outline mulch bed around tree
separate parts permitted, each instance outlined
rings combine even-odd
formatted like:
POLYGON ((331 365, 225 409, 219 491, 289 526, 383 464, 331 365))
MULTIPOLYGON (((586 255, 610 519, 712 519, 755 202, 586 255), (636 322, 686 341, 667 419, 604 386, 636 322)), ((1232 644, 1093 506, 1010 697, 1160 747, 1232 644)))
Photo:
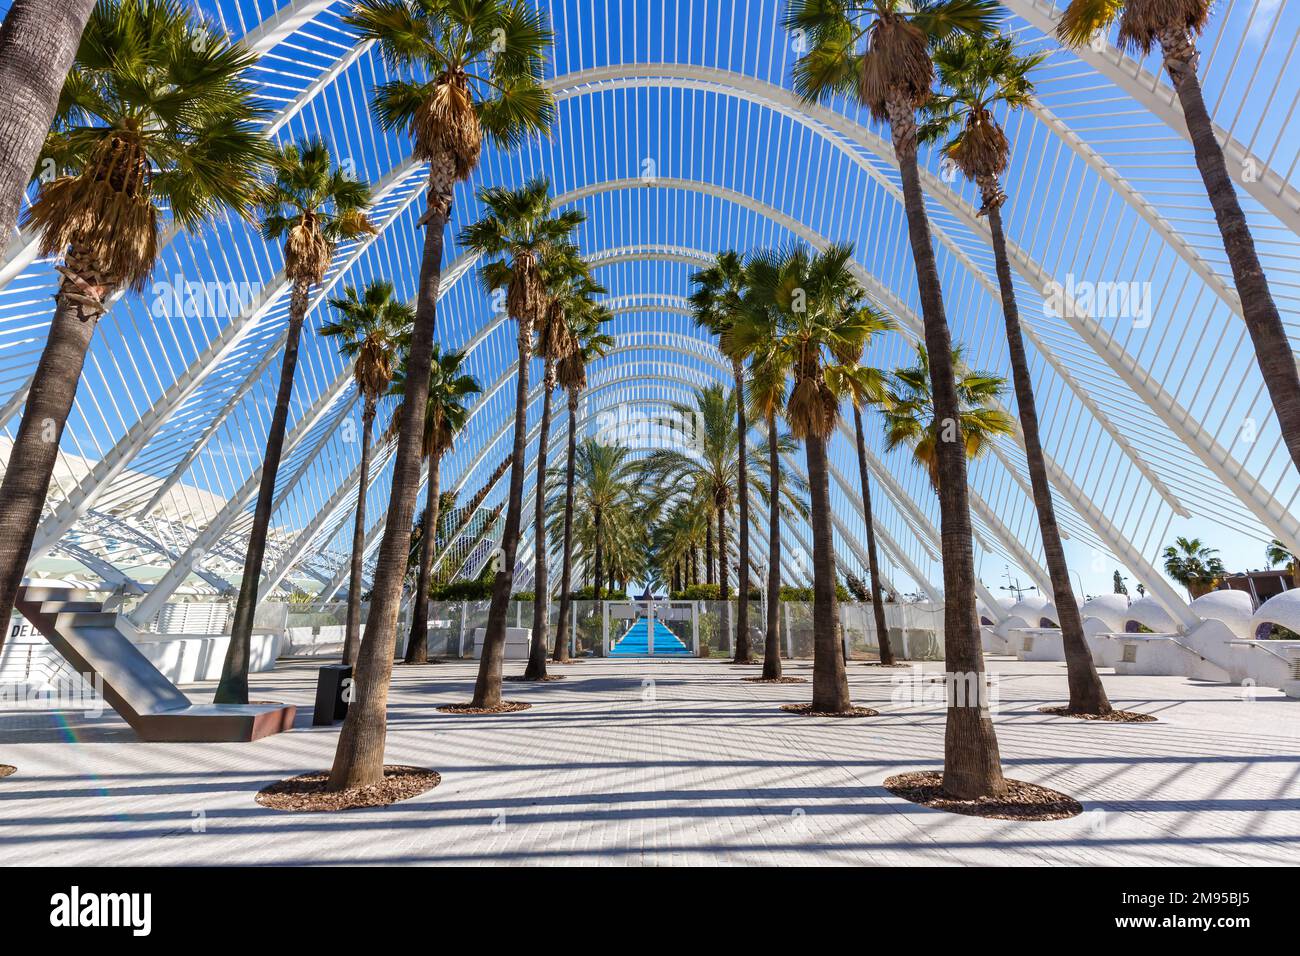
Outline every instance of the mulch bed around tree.
POLYGON ((329 771, 321 771, 295 776, 270 785, 256 794, 256 802, 261 806, 276 810, 295 812, 325 812, 384 806, 422 794, 436 787, 441 781, 441 774, 425 768, 403 765, 384 765, 384 782, 378 785, 342 791, 327 791, 329 771))
POLYGON ((937 771, 920 771, 891 776, 884 781, 884 787, 897 797, 931 808, 964 815, 1018 821, 1040 821, 1066 819, 1079 815, 1084 810, 1077 800, 1054 790, 1027 782, 1007 779, 1004 792, 996 796, 964 800, 949 796, 942 788, 942 773, 937 771))
POLYGON ((535 679, 526 678, 522 675, 515 675, 503 676, 502 680, 509 682, 523 682, 527 683, 560 681, 565 679, 564 675, 555 675, 549 674, 541 678, 535 679))
POLYGON ((11 775, 15 773, 17 769, 15 766, 4 764, 0 764, 0 779, 11 775))
POLYGON ((912 665, 907 663, 901 663, 887 664, 877 661, 862 662, 862 666, 874 668, 889 669, 889 670, 898 669, 910 669, 912 665))
POLYGON ((777 678, 754 677, 740 678, 744 682, 760 683, 771 684, 803 684, 808 682, 806 678, 782 676, 777 678))
POLYGON ((1158 722, 1158 718, 1153 715, 1130 711, 1114 710, 1105 715, 1101 715, 1069 712, 1068 707, 1063 706, 1038 708, 1040 713, 1090 721, 1127 723, 1141 723, 1158 722))
POLYGON ((861 718, 879 716, 879 712, 868 707, 852 706, 850 710, 837 712, 812 711, 812 704, 789 704, 781 706, 781 710, 802 716, 840 718, 861 718))
POLYGON ((518 701, 503 701, 494 707, 475 707, 468 703, 443 705, 436 708, 439 712, 457 715, 483 715, 504 714, 522 711, 531 708, 532 704, 518 701))
POLYGON ((426 661, 420 662, 408 662, 403 660, 395 662, 397 666, 413 666, 436 665, 446 664, 448 660, 440 658, 431 658, 426 661))

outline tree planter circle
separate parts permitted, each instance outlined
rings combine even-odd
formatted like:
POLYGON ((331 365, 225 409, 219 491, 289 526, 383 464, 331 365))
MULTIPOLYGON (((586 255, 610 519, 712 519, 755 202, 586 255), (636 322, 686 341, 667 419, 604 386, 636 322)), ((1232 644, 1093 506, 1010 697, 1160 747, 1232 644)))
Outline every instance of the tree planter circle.
POLYGON ((1158 722, 1158 718, 1152 715, 1136 712, 1120 710, 1113 710, 1107 714, 1103 715, 1084 713, 1071 713, 1067 706, 1039 707, 1040 713, 1056 716, 1062 716, 1086 721, 1116 723, 1145 723, 1158 722))
POLYGON ((0 764, 0 778, 8 777, 16 772, 17 768, 14 766, 6 764, 0 764))
POLYGON ((441 782, 441 774, 425 768, 403 765, 385 765, 383 782, 374 786, 338 791, 328 791, 329 771, 321 771, 304 774, 279 781, 258 792, 255 802, 266 808, 290 812, 328 812, 386 806, 430 791, 441 782))
POLYGON ((782 710, 796 715, 812 717, 847 718, 862 718, 879 716, 879 712, 868 707, 854 706, 845 711, 834 712, 814 711, 811 704, 788 704, 780 706, 782 710))
POLYGON ((565 679, 564 675, 555 675, 549 674, 540 678, 528 678, 522 675, 513 675, 505 676, 501 679, 506 682, 527 683, 543 683, 560 681, 565 679))
POLYGON ((750 677, 740 678, 744 682, 770 684, 804 684, 808 683, 807 678, 782 676, 773 678, 761 677, 750 677))
POLYGON ((959 799, 948 794, 942 788, 942 773, 937 771, 921 771, 890 776, 882 785, 896 797, 933 809, 969 816, 1016 821, 1041 821, 1067 819, 1082 814, 1083 808, 1076 799, 1046 787, 1007 778, 1003 792, 997 795, 972 799, 959 799))
POLYGON ((533 704, 517 701, 504 701, 493 707, 477 707, 468 703, 443 705, 436 708, 441 713, 456 715, 491 715, 512 713, 530 709, 533 704))

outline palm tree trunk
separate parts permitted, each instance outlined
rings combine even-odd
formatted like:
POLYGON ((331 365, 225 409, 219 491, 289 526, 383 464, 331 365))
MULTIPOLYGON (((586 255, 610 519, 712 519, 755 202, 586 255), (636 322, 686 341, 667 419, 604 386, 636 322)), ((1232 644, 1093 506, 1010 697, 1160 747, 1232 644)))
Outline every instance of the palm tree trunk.
POLYGON ((559 663, 568 662, 572 608, 571 592, 572 586, 572 532, 574 500, 576 445, 576 414, 578 398, 575 390, 568 393, 568 434, 567 438, 566 491, 564 520, 561 593, 557 629, 553 654, 553 660, 559 663))
POLYGON ((47 341, 32 379, 22 419, 12 445, 0 490, 0 650, 6 640, 17 590, 21 583, 57 459, 60 439, 75 398, 85 358, 101 311, 87 307, 76 298, 81 282, 91 286, 102 302, 112 291, 93 264, 81 255, 69 252, 47 341))
MULTIPOLYGON (((593 522, 594 556, 593 561, 593 598, 600 603, 601 595, 603 566, 602 529, 602 509, 598 506, 594 509, 593 522)), ((596 610, 598 617, 602 609, 598 602, 596 610)))
POLYGON ((547 676, 546 665, 548 643, 549 589, 545 520, 545 490, 548 450, 552 411, 552 396, 555 386, 555 362, 548 358, 544 364, 544 388, 543 411, 539 432, 535 486, 535 526, 534 617, 528 664, 524 676, 524 680, 542 680, 547 676))
MULTIPOLYGON (((428 618, 430 581, 436 541, 436 533, 440 515, 440 451, 430 455, 427 488, 426 507, 423 514, 422 527, 420 561, 412 607, 412 621, 405 659, 406 664, 428 664, 428 618)), ((439 428, 435 427, 432 434, 437 434, 439 428)))
POLYGON ((1001 217, 999 197, 986 196, 985 201, 992 238, 1007 333, 1010 361, 1034 502, 1039 521, 1040 534, 1062 635, 1070 696, 1069 711, 1073 713, 1105 715, 1112 710, 1083 633, 1081 617, 1072 587, 1046 470, 1035 400, 1021 328, 1001 217))
POLYGON ((749 527, 747 461, 747 428, 744 399, 744 382, 743 369, 740 363, 734 363, 735 385, 737 400, 738 458, 739 499, 738 509, 738 591, 734 662, 743 664, 753 662, 749 639, 749 527))
MULTIPOLYGON (((974 599, 975 577, 964 442, 940 440, 937 445, 945 606, 945 663, 948 679, 948 697, 943 788, 957 798, 967 799, 999 793, 1004 785, 996 736, 987 705, 983 659, 974 599), (960 699, 955 690, 973 685, 978 692, 960 699)), ((888 105, 891 133, 901 175, 911 248, 916 268, 931 373, 933 400, 937 421, 957 423, 959 409, 951 357, 952 346, 916 159, 916 117, 905 95, 892 94, 888 105)))
POLYGON ((706 579, 706 584, 711 585, 715 584, 714 575, 715 571, 712 524, 711 521, 706 523, 705 571, 706 579))
MULTIPOLYGON (((0 166, 0 248, 9 243, 14 235, 21 203, 56 110, 58 99, 95 0, 14 0, 0 28, 0 88, 6 92, 0 99, 0 154, 5 160, 0 166)), ((0 618, 7 630, 8 613, 0 618)))
POLYGON ((780 458, 775 416, 770 414, 767 421, 770 482, 769 523, 769 565, 767 577, 767 602, 765 628, 765 644, 762 677, 766 679, 779 678, 782 674, 780 651, 779 614, 781 547, 780 520, 780 458))
POLYGON ((838 713, 851 709, 851 702, 838 627, 838 607, 835 587, 836 575, 833 547, 832 525, 825 440, 815 435, 809 435, 805 440, 810 489, 814 590, 814 665, 812 710, 824 713, 838 713))
POLYGON ((446 152, 430 163, 429 207, 424 217, 425 231, 415 319, 406 364, 406 388, 400 412, 401 422, 384 533, 378 553, 368 617, 354 673, 354 697, 341 731, 329 782, 330 790, 343 790, 378 784, 383 781, 387 697, 394 659, 402 586, 409 555, 411 528, 419 489, 423 438, 446 225, 450 216, 455 160, 446 152))
POLYGON ((275 408, 267 437, 253 522, 250 531, 243 572, 230 638, 214 703, 248 704, 248 674, 250 662, 251 639, 268 534, 274 503, 276 481, 284 445, 302 330, 307 311, 310 282, 304 278, 296 278, 291 287, 289 317, 275 408))
POLYGON ((719 650, 722 650, 721 640, 732 633, 731 607, 729 597, 729 576, 727 563, 726 520, 726 509, 720 507, 717 511, 718 537, 718 574, 721 623, 719 631, 719 650))
POLYGON ((363 565, 365 536, 366 503, 372 452, 372 438, 373 424, 376 413, 376 400, 367 396, 363 411, 363 424, 361 460, 352 549, 344 649, 342 662, 347 665, 355 662, 360 643, 360 625, 361 591, 363 584, 363 565))
POLYGON ((1169 75, 1177 93, 1189 131, 1197 165, 1211 203, 1240 298, 1243 318, 1253 343, 1260 372, 1272 400, 1280 431, 1296 467, 1300 469, 1300 381, 1292 348, 1257 253, 1246 216, 1242 211, 1208 112, 1197 72, 1198 54, 1194 40, 1184 26, 1160 31, 1159 38, 1169 75))
POLYGON ((889 641, 883 606, 873 514, 866 459, 864 432, 860 409, 854 404, 854 413, 857 449, 868 552, 872 610, 878 638, 881 663, 887 665, 895 664, 889 641))
POLYGON ((527 439, 527 401, 532 342, 532 320, 526 317, 519 317, 518 362, 513 458, 506 519, 499 554, 499 563, 494 577, 492 594, 472 706, 478 708, 492 708, 501 704, 501 680, 506 634, 506 616, 512 588, 521 522, 523 486, 526 467, 524 458, 527 439))

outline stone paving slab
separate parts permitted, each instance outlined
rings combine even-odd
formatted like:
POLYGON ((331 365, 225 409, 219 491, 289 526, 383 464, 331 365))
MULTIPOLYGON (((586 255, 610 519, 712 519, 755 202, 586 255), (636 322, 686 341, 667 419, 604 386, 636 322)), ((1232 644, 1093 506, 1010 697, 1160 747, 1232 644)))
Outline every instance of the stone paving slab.
MULTIPOLYGON (((892 797, 880 784, 893 773, 941 766, 943 706, 924 697, 929 678, 850 665, 854 700, 883 711, 878 719, 816 719, 785 714, 779 704, 808 700, 809 685, 757 685, 739 680, 758 671, 713 661, 589 660, 554 669, 567 679, 543 685, 507 684, 506 697, 533 703, 529 711, 493 717, 443 716, 434 706, 469 699, 476 665, 470 662, 395 669, 387 762, 428 766, 443 774, 443 785, 417 798, 385 808, 330 815, 281 813, 257 806, 254 793, 275 779, 330 766, 338 730, 309 727, 317 663, 282 662, 276 673, 253 675, 253 698, 296 702, 301 710, 296 730, 251 744, 144 744, 116 717, 0 710, 0 760, 20 769, 0 782, 0 863, 49 865, 346 864, 833 865, 1290 864, 1300 860, 1300 700, 1179 678, 1102 675, 1115 706, 1156 714, 1160 722, 1135 725, 1100 724, 1042 715, 1037 708, 1065 702, 1064 665, 990 660, 999 695, 996 725, 1007 775, 1066 791, 1084 803, 1083 817, 1036 824, 981 820, 929 810, 892 797)), ((793 662, 786 672, 810 677, 808 662, 793 662)), ((215 688, 190 688, 197 700, 215 688)))

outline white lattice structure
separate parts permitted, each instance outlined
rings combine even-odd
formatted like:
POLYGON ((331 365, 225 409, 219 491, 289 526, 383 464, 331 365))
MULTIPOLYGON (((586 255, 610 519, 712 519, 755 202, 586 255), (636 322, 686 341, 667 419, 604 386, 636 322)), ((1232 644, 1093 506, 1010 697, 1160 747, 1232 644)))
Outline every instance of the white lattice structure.
MULTIPOLYGON (((1044 428, 1048 465, 1072 562, 1124 567, 1149 593, 1127 616, 1174 630, 1196 625, 1196 611, 1158 569, 1160 548, 1189 519, 1228 536, 1300 547, 1296 480, 1259 377, 1222 247, 1171 90, 1154 57, 1139 63, 1109 47, 1067 53, 1050 38, 1056 11, 1046 0, 1008 0, 1004 27, 1027 50, 1048 50, 1033 105, 1007 122, 1013 150, 1004 215, 1044 428), (1081 290, 1130 281, 1141 294, 1124 315, 1087 305, 1081 290), (1048 308, 1061 288, 1067 309, 1048 308)), ((439 341, 469 351, 468 368, 486 386, 466 432, 444 464, 443 487, 475 490, 509 450, 516 334, 479 291, 454 231, 476 217, 475 187, 549 175, 560 203, 588 213, 580 242, 610 293, 618 349, 594 366, 581 417, 585 432, 615 409, 650 415, 702 383, 730 380, 729 367, 684 309, 690 274, 721 248, 852 240, 860 279, 900 328, 876 342, 867 359, 886 369, 906 363, 920 327, 914 270, 906 248, 899 178, 886 132, 850 103, 809 108, 790 91, 791 48, 776 0, 540 0, 558 34, 548 78, 560 104, 554 135, 507 154, 488 148, 472 181, 457 187, 438 322, 439 341)), ((223 220, 197 237, 168 234, 151 290, 117 300, 97 331, 32 559, 149 594, 152 611, 179 591, 220 592, 237 582, 273 397, 288 307, 280 250, 243 223, 223 220), (230 307, 187 316, 162 307, 190 282, 237 283, 230 307)), ((337 0, 201 0, 200 8, 263 55, 254 72, 274 113, 266 136, 286 142, 317 131, 375 187, 378 235, 341 247, 325 285, 315 291, 300 360, 262 596, 302 588, 329 598, 343 585, 356 497, 360 408, 349 371, 317 330, 332 291, 385 276, 413 295, 419 257, 424 169, 409 158, 405 135, 376 129, 367 102, 390 69, 340 21, 348 5, 337 0)), ((1245 1, 1216 8, 1200 61, 1207 96, 1284 319, 1296 330, 1300 285, 1293 266, 1300 228, 1297 4, 1245 1)), ((1009 375, 993 256, 974 190, 925 152, 922 171, 951 324, 972 365, 1009 375)), ((885 452, 877 426, 867 436, 885 575, 897 589, 942 598, 937 502, 926 477, 902 452, 885 452)), ((970 468, 977 560, 985 583, 1010 570, 1047 587, 1022 446, 1012 438, 970 468)), ((20 234, 0 257, 0 464, 4 463, 48 321, 56 274, 20 234)), ((831 441, 836 546, 843 568, 863 575, 865 530, 850 426, 831 441)), ((369 551, 379 542, 391 473, 391 449, 378 449, 366 519, 369 551)), ((982 614, 1008 613, 981 583, 982 614)), ((534 442, 542 395, 534 389, 529 421, 534 442)), ((807 541, 807 527, 791 521, 787 541, 807 541)), ((501 481, 481 507, 492 509, 507 490, 501 481)), ((560 415, 551 441, 561 449, 567 424, 560 415)))

